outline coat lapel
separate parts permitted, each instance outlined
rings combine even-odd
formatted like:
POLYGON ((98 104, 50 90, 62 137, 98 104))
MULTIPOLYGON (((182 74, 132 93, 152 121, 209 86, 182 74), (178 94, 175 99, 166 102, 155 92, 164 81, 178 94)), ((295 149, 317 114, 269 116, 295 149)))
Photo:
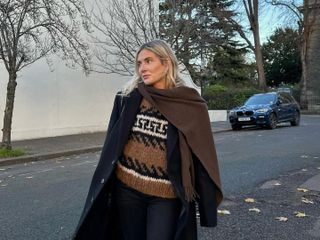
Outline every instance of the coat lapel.
POLYGON ((133 125, 142 99, 142 95, 139 93, 137 89, 133 90, 130 95, 126 97, 124 97, 124 106, 123 113, 120 117, 119 131, 119 135, 118 137, 119 141, 117 145, 117 155, 120 156, 125 145, 133 125))

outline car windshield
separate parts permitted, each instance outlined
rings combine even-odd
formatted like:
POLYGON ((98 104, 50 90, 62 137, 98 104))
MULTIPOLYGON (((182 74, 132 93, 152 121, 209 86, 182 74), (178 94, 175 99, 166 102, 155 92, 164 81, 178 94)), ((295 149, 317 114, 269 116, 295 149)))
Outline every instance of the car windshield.
POLYGON ((263 95, 255 95, 249 98, 245 103, 246 106, 251 105, 261 105, 270 104, 274 103, 275 99, 275 95, 267 94, 263 95))

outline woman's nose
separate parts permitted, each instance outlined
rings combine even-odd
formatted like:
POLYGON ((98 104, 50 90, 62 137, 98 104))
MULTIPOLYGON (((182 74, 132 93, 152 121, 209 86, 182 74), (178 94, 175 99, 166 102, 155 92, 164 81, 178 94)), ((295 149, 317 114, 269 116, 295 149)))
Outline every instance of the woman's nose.
POLYGON ((139 72, 141 72, 142 73, 146 71, 145 64, 141 63, 141 65, 139 67, 139 72))

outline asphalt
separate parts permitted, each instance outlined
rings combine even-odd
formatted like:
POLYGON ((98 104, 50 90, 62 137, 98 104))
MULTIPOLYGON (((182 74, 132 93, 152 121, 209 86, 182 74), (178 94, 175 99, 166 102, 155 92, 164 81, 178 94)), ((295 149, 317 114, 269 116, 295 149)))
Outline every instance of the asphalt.
MULTIPOLYGON (((26 155, 18 157, 6 158, 0 158, 0 166, 5 166, 45 160, 78 154, 100 151, 105 138, 106 132, 96 132, 92 133, 87 133, 71 135, 51 137, 47 138, 25 140, 19 141, 13 141, 12 144, 13 148, 25 150, 26 155)), ((300 186, 302 187, 320 192, 320 174, 313 176, 300 186)), ((231 131, 231 127, 228 121, 222 121, 218 122, 212 122, 211 125, 213 134, 224 132, 231 131)))

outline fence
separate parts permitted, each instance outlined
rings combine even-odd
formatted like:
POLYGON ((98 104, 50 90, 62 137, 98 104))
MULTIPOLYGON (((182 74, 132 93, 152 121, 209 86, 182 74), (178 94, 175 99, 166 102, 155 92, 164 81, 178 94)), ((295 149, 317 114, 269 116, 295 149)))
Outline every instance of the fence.
POLYGON ((306 109, 302 109, 304 113, 315 114, 320 114, 320 96, 311 95, 310 97, 310 94, 307 98, 307 107, 306 109))

